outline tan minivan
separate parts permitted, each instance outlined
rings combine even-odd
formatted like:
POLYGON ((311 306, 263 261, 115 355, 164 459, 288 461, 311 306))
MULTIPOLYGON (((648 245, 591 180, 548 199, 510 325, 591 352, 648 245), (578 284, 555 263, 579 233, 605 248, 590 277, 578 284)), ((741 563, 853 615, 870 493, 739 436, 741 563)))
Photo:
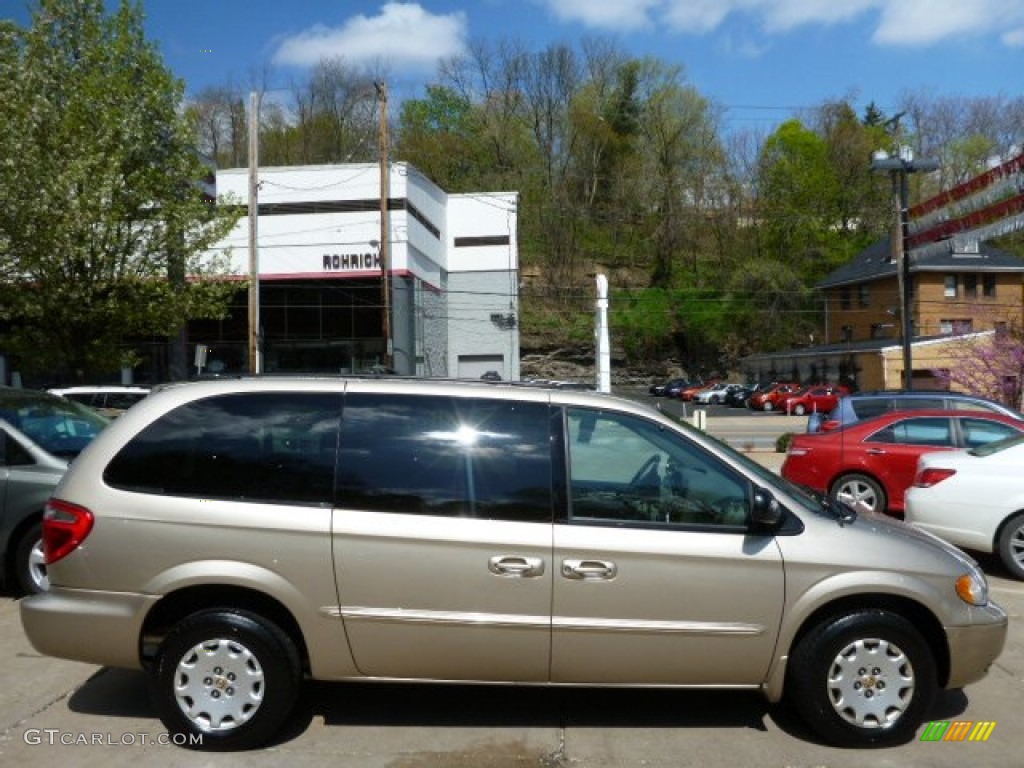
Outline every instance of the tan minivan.
POLYGON ((220 380, 168 386, 130 409, 80 455, 56 491, 45 515, 44 536, 51 590, 20 602, 24 630, 40 653, 98 664, 148 670, 161 719, 169 732, 209 748, 247 748, 272 738, 292 712, 303 680, 493 681, 543 685, 720 687, 760 689, 772 703, 787 697, 811 727, 831 744, 893 744, 913 738, 938 688, 958 688, 982 678, 1005 644, 1007 615, 988 599, 985 576, 961 551, 902 523, 811 497, 729 448, 642 404, 588 392, 489 383, 354 377, 220 380))

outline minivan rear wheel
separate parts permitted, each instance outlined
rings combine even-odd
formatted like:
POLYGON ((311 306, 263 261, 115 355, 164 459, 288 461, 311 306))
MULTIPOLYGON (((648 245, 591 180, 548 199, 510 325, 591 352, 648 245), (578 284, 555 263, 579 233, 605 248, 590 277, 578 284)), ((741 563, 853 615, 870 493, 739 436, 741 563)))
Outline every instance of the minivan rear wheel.
POLYGON ((239 611, 214 609, 199 612, 184 619, 172 629, 160 647, 152 673, 153 695, 161 720, 176 744, 207 749, 233 750, 254 748, 271 739, 291 713, 301 683, 301 666, 295 643, 275 624, 257 615, 239 611))
POLYGON ((866 610, 827 619, 815 627, 798 642, 788 663, 787 698, 813 730, 831 744, 838 746, 879 746, 903 743, 913 738, 937 691, 936 666, 931 650, 913 625, 901 616, 882 610, 866 610))

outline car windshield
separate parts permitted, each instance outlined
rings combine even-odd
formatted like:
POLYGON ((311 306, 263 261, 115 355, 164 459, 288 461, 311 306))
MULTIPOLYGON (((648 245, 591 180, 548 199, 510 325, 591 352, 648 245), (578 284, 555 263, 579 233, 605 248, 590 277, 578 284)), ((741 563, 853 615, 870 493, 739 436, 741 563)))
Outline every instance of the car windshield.
POLYGON ((110 421, 84 405, 62 398, 26 393, 0 399, 0 417, 19 430, 44 450, 61 458, 71 458, 78 455, 91 440, 98 435, 110 421))
POLYGON ((1018 445, 1024 443, 1024 434, 1021 434, 990 442, 968 450, 968 454, 978 457, 983 457, 998 453, 1018 445))

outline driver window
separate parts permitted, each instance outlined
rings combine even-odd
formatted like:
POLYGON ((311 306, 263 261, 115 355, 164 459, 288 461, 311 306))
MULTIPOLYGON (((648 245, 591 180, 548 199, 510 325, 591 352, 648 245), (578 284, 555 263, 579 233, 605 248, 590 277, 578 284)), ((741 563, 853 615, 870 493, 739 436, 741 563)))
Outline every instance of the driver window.
POLYGON ((748 482, 718 459, 683 437, 647 420, 625 414, 570 408, 568 412, 568 443, 571 503, 570 519, 575 522, 601 522, 619 525, 648 524, 695 526, 745 527, 749 517, 748 482))

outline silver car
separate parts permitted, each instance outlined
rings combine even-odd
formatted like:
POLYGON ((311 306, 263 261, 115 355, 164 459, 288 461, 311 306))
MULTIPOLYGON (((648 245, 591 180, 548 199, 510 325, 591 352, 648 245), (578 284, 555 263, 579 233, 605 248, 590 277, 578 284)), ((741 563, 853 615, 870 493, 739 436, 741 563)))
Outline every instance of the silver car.
POLYGON ((107 425, 108 420, 82 405, 36 390, 0 387, 0 569, 5 585, 25 594, 46 590, 48 582, 41 537, 42 516, 46 502, 67 468, 68 462, 107 425))
POLYGON ((303 679, 510 682, 541 685, 716 687, 758 689, 773 703, 787 697, 819 736, 836 745, 877 745, 911 740, 940 688, 960 688, 983 677, 1004 646, 1008 616, 989 599, 985 577, 964 553, 912 527, 809 496, 736 452, 644 405, 589 392, 501 384, 357 378, 221 380, 171 386, 155 393, 114 422, 75 462, 50 501, 44 525, 52 589, 20 603, 25 634, 44 655, 148 671, 164 727, 210 748, 248 748, 270 739, 290 716, 303 679))

